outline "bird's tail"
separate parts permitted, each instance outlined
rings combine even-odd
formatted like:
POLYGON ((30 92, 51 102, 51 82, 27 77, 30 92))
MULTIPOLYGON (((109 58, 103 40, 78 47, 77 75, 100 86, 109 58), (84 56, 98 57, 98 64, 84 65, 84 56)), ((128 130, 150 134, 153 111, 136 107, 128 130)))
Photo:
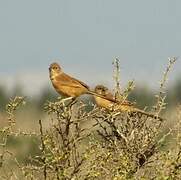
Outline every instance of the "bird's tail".
POLYGON ((95 96, 108 100, 114 103, 118 103, 119 102, 115 100, 115 99, 101 95, 96 93, 96 92, 89 90, 87 93, 92 95, 95 96))
MULTIPOLYGON (((140 113, 147 116, 155 119, 159 119, 161 121, 164 119, 162 118, 161 117, 151 113, 146 112, 140 109, 133 107, 133 104, 128 104, 126 101, 124 104, 124 101, 121 105, 122 108, 121 109, 126 109, 124 108, 123 108, 124 106, 127 107, 126 110, 125 111, 133 112, 138 113, 140 113)), ((98 94, 95 92, 90 90, 86 93, 102 98, 105 99, 117 104, 121 102, 116 101, 116 100, 109 97, 103 96, 99 94, 98 94)))
POLYGON ((160 119, 158 120, 163 121, 163 118, 154 114, 147 112, 144 111, 137 108, 135 108, 131 111, 133 112, 140 113, 147 116, 155 119, 160 119))
POLYGON ((147 116, 148 117, 154 118, 155 119, 159 119, 160 121, 164 121, 162 120, 164 119, 159 116, 148 112, 145 112, 145 111, 135 107, 133 105, 119 104, 117 104, 119 105, 114 108, 117 110, 119 110, 123 112, 134 113, 136 113, 147 116))

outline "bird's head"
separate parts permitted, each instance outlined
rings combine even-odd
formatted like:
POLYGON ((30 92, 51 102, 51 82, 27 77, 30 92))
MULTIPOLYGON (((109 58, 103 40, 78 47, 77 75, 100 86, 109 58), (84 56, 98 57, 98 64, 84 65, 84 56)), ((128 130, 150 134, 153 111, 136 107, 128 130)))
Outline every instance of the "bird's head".
POLYGON ((103 96, 107 94, 108 90, 108 88, 102 85, 97 85, 95 88, 95 92, 98 94, 103 95, 103 96))
POLYGON ((62 72, 62 70, 59 64, 57 63, 52 63, 49 67, 49 72, 52 74, 60 74, 58 73, 62 72))

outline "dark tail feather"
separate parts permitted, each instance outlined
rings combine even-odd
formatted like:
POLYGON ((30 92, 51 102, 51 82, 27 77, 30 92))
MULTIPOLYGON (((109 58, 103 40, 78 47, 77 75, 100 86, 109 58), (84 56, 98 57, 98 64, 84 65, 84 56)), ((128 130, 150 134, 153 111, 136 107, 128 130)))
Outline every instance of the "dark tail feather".
POLYGON ((159 119, 160 121, 164 121, 162 120, 164 119, 159 116, 149 113, 139 109, 135 108, 134 112, 137 112, 147 116, 155 119, 159 119))
POLYGON ((108 100, 114 103, 118 103, 119 102, 114 99, 107 97, 101 95, 96 93, 97 92, 91 91, 90 90, 86 93, 102 98, 108 100))

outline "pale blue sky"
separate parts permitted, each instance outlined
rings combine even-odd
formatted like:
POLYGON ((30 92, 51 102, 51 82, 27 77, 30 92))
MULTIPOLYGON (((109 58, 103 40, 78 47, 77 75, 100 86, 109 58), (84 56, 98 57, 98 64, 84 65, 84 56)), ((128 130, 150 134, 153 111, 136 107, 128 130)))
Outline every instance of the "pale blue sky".
MULTIPOLYGON (((32 91, 38 91, 42 85, 49 83, 48 74, 48 65, 56 58, 62 65, 65 71, 84 81, 88 84, 93 85, 97 83, 103 83, 110 84, 112 77, 112 70, 111 63, 114 57, 119 57, 121 61, 122 71, 122 79, 124 83, 129 79, 134 78, 136 82, 144 81, 147 79, 148 83, 154 88, 158 86, 158 83, 169 56, 181 56, 181 0, 131 0, 78 0, 33 0, 29 1, 25 0, 0 0, 0 84, 14 84, 17 80, 21 80, 26 89, 32 91)), ((172 81, 181 74, 181 62, 179 60, 170 78, 172 81)))

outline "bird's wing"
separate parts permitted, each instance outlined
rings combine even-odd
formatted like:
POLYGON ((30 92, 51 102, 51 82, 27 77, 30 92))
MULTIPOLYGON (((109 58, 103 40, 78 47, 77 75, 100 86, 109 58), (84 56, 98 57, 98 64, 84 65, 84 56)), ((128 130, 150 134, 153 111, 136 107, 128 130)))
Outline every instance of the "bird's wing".
POLYGON ((116 103, 117 101, 111 97, 109 97, 105 95, 99 94, 93 91, 89 90, 87 93, 95 96, 96 97, 102 98, 102 99, 110 101, 112 104, 112 102, 116 103))
POLYGON ((115 99, 112 93, 110 92, 108 92, 108 94, 107 92, 105 96, 111 99, 115 99))
POLYGON ((89 86, 82 82, 64 73, 62 73, 62 74, 58 76, 54 79, 57 79, 55 80, 61 82, 62 85, 71 87, 78 88, 81 86, 85 87, 85 88, 89 89, 89 86))

